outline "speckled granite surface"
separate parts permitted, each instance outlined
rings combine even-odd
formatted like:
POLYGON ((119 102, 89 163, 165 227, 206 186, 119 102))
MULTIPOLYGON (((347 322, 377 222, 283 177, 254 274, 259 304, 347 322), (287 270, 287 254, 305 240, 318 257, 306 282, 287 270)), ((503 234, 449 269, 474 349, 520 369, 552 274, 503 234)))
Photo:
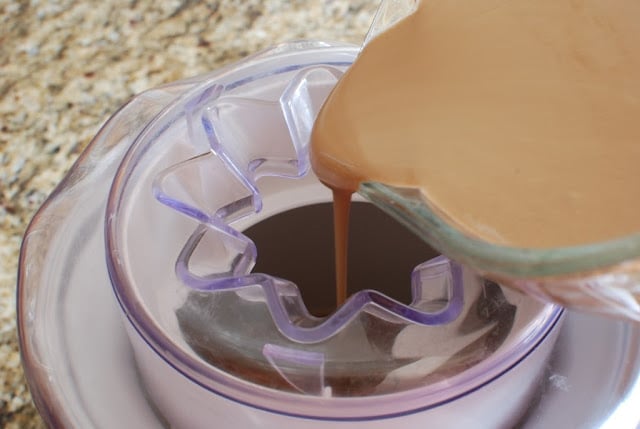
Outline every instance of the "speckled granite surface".
POLYGON ((377 0, 268 0, 192 1, 188 0, 148 1, 26 1, 0 0, 0 363, 0 428, 31 428, 43 425, 32 404, 23 377, 18 350, 15 317, 15 286, 19 245, 28 221, 106 119, 133 94, 154 86, 207 71, 279 42, 303 38, 314 38, 361 43, 377 6, 377 0))

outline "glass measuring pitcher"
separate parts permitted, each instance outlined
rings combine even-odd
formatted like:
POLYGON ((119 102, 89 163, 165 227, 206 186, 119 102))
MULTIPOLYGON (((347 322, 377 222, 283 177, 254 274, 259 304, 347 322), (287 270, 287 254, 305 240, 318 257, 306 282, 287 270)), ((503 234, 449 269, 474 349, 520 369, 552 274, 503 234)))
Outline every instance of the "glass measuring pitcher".
MULTIPOLYGON (((430 201, 420 190, 396 187, 391 184, 366 182, 361 184, 359 193, 406 225, 415 233, 440 251, 485 275, 548 301, 559 303, 565 306, 636 320, 640 319, 639 295, 640 269, 640 234, 635 234, 608 241, 561 248, 519 248, 496 244, 471 236, 452 225, 432 206, 430 201)), ((367 40, 371 39, 414 11, 418 5, 418 1, 385 1, 382 5, 367 40)), ((499 2, 486 2, 485 9, 500 8, 499 2)), ((377 91, 394 90, 379 87, 377 91)), ((366 142, 362 147, 366 152, 366 142)), ((421 42, 415 41, 416 46, 421 42)))

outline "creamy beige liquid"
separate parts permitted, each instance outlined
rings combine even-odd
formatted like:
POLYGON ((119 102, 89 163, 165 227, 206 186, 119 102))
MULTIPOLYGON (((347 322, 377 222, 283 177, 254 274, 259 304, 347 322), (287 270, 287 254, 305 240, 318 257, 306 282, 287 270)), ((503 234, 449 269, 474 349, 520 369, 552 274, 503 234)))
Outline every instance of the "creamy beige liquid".
POLYGON ((423 0, 416 12, 372 40, 335 88, 318 117, 312 140, 312 166, 321 180, 338 189, 354 191, 363 180, 421 189, 434 210, 465 233, 492 242, 516 247, 539 248, 576 245, 610 239, 640 231, 640 2, 633 0, 487 0, 483 1, 423 0))
MULTIPOLYGON (((338 84, 320 113, 312 137, 312 165, 319 178, 343 195, 355 191, 361 182, 372 181, 421 189, 433 210, 466 234, 491 242, 514 247, 541 248, 577 245, 615 238, 640 231, 640 2, 636 0, 486 0, 482 1, 430 0, 421 2, 416 12, 372 40, 338 84)), ((346 223, 335 231, 345 231, 346 223)))
POLYGON ((348 247, 349 225, 349 218, 350 212, 352 191, 334 188, 333 193, 334 236, 335 258, 336 282, 336 303, 339 307, 347 298, 348 247))

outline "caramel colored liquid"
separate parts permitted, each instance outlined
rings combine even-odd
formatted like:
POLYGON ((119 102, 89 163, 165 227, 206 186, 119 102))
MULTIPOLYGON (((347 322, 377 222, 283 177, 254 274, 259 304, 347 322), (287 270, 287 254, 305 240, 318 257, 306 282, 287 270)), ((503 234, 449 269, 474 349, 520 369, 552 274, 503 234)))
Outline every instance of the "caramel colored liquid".
POLYGON ((333 188, 333 193, 334 235, 335 257, 336 283, 336 305, 339 306, 347 299, 347 283, 348 249, 349 225, 352 191, 333 188))
POLYGON ((462 232, 492 243, 524 248, 545 248, 578 245, 611 239, 640 231, 640 24, 640 2, 633 0, 489 0, 479 1, 431 0, 422 2, 414 13, 372 40, 337 85, 320 112, 312 137, 312 166, 321 180, 335 189, 354 191, 365 181, 420 189, 433 210, 462 232))

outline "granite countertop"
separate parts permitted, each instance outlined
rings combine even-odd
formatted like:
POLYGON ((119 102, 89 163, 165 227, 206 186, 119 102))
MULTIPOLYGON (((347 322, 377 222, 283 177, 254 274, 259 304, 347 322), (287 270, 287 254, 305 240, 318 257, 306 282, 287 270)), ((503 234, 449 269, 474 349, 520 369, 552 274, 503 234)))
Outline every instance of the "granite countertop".
POLYGON ((101 2, 7 0, 0 3, 0 358, 0 428, 30 428, 44 426, 31 402, 23 376, 17 342, 15 301, 16 274, 19 248, 27 223, 106 119, 131 96, 147 88, 208 71, 279 42, 307 38, 361 43, 377 6, 377 0, 261 0, 211 1, 174 0, 158 2, 147 0, 112 0, 101 2))

